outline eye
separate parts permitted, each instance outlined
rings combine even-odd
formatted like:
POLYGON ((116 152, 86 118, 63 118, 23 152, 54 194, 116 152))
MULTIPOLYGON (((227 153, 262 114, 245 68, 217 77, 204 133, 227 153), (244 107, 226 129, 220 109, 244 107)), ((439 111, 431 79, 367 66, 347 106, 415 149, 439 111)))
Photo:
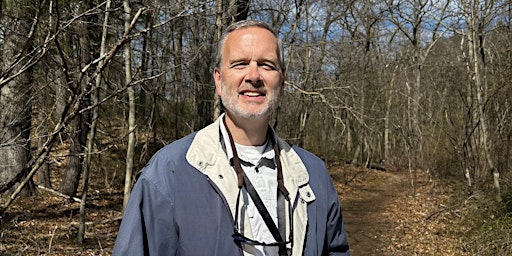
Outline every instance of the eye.
POLYGON ((234 62, 236 63, 232 63, 230 67, 232 68, 239 69, 243 68, 247 66, 247 64, 243 62, 234 62))
POLYGON ((264 70, 273 71, 273 70, 277 70, 277 68, 274 64, 270 63, 264 63, 259 66, 263 67, 264 70))

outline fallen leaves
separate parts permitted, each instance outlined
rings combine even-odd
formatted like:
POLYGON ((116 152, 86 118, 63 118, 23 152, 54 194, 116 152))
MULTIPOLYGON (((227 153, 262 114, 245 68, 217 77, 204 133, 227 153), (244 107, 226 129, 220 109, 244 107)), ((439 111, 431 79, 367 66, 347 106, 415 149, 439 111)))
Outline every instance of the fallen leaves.
MULTIPOLYGON (((449 206, 454 195, 459 192, 454 190, 426 172, 417 170, 415 174, 407 171, 384 172, 367 169, 365 173, 346 185, 338 184, 337 189, 343 204, 349 211, 344 213, 349 239, 354 255, 469 255, 463 250, 458 233, 460 216, 449 206), (351 227, 352 218, 364 218, 356 224, 367 223, 367 227, 351 227), (358 204, 358 200, 367 200, 371 203, 358 204), (358 233, 367 233, 367 235, 358 235, 358 233), (351 239, 351 235, 355 235, 356 239, 351 239), (357 210, 353 207, 363 207, 357 210), (375 193, 367 193, 371 190, 375 193), (362 194, 361 191, 368 191, 362 194), (351 229, 354 233, 350 233, 351 229)), ((334 180, 340 180, 340 173, 347 177, 361 171, 349 166, 333 166, 331 170, 334 180)))

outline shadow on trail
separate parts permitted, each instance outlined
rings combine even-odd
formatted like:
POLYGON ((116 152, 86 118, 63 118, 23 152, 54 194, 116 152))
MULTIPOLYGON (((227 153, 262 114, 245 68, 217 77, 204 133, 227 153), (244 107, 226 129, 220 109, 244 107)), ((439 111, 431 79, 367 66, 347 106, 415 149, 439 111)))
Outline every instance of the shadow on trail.
POLYGON ((391 220, 386 214, 386 209, 391 206, 392 202, 397 198, 406 193, 409 188, 407 181, 407 174, 404 172, 382 172, 368 169, 368 173, 358 180, 341 186, 349 187, 339 190, 342 203, 344 219, 351 250, 351 255, 355 256, 362 255, 386 255, 386 249, 390 242, 384 240, 383 235, 395 230, 394 224, 397 220, 391 220))

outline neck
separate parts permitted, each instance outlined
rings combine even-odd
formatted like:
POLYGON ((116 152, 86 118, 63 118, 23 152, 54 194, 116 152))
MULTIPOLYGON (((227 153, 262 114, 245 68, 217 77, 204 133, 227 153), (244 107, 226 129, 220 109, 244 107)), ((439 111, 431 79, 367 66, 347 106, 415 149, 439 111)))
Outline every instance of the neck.
POLYGON ((268 117, 264 120, 250 120, 235 118, 230 115, 227 112, 225 116, 226 122, 226 128, 231 132, 234 142, 241 145, 250 146, 258 146, 262 145, 266 142, 267 138, 268 122, 268 117))

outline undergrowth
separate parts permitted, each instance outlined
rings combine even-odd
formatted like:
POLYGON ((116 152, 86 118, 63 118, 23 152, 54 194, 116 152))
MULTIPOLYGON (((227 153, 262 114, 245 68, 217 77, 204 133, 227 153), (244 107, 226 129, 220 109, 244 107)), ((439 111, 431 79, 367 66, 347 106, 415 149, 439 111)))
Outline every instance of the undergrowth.
POLYGON ((461 236, 463 248, 471 255, 495 255, 497 256, 512 255, 512 197, 509 195, 505 196, 503 200, 499 202, 489 193, 485 193, 481 195, 474 194, 464 201, 465 207, 462 211, 463 217, 461 221, 462 232, 461 236))

